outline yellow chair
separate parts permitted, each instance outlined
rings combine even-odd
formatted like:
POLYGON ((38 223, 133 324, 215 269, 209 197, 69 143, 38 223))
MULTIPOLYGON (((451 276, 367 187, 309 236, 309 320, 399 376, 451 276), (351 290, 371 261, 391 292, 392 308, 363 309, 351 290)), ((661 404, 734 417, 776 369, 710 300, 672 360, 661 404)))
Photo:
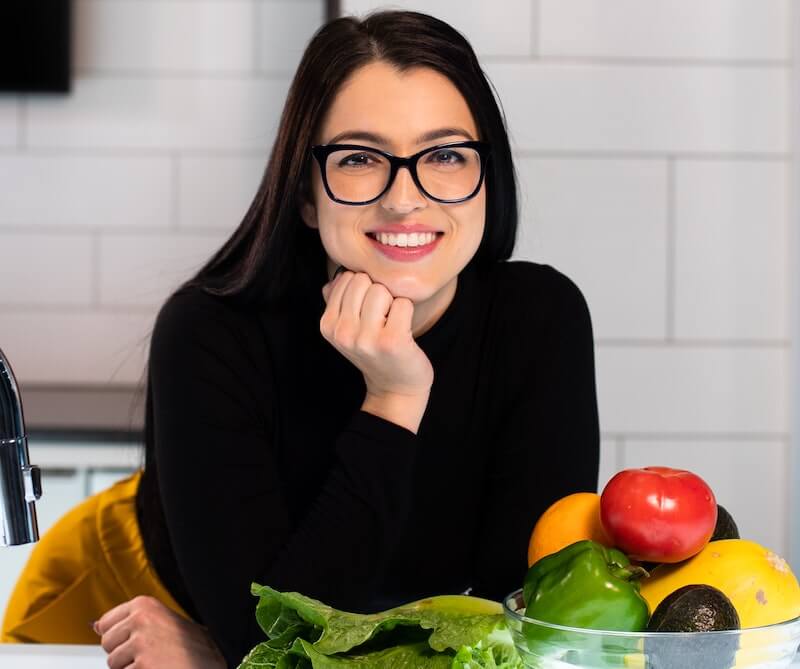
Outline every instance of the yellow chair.
POLYGON ((34 548, 14 588, 6 610, 0 634, 0 642, 13 643, 99 644, 100 640, 91 627, 106 611, 138 595, 151 595, 178 614, 191 620, 162 584, 147 558, 139 530, 135 509, 135 497, 142 471, 133 474, 85 500, 65 514, 41 538, 34 548))

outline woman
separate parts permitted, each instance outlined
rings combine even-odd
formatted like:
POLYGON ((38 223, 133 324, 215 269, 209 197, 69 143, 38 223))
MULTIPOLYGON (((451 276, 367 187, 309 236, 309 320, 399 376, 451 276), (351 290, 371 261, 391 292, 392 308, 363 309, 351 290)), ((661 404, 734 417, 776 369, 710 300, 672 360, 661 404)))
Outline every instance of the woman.
POLYGON ((152 571, 149 596, 130 599, 108 610, 95 625, 112 666, 233 666, 264 636, 255 620, 251 581, 299 592, 351 611, 374 611, 433 594, 468 592, 497 600, 519 586, 525 574, 527 542, 536 519, 557 497, 597 488, 599 442, 591 324, 587 306, 575 284, 550 266, 510 261, 517 225, 514 170, 503 118, 472 49, 460 34, 439 20, 414 12, 386 12, 328 22, 311 40, 292 84, 263 181, 246 218, 219 252, 160 309, 151 344, 146 423, 146 467, 135 487, 136 511, 148 568, 152 571))

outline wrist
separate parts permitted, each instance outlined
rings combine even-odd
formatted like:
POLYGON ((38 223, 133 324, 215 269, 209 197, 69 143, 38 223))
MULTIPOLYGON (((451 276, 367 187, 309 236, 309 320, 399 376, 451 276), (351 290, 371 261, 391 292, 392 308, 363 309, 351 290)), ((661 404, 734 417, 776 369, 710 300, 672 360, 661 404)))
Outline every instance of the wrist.
POLYGON ((367 393, 363 403, 361 409, 367 412, 399 425, 411 431, 416 434, 427 406, 430 391, 420 394, 408 395, 385 393, 379 395, 367 393))

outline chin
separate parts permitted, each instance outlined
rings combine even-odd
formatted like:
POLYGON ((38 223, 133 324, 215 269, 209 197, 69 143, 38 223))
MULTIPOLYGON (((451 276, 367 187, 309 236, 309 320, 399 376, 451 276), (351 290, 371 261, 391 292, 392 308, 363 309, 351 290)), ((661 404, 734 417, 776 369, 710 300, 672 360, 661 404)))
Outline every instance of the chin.
POLYGON ((414 279, 408 280, 396 279, 390 280, 384 284, 392 295, 396 298, 401 297, 407 298, 415 304, 429 300, 436 291, 429 286, 419 283, 414 279))

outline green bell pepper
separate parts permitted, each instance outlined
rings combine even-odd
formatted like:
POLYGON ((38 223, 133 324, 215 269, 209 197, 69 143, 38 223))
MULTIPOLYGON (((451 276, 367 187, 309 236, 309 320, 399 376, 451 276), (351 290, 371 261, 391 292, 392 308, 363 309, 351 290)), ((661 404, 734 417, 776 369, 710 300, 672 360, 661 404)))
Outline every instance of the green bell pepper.
POLYGON ((648 574, 643 568, 630 566, 630 560, 620 551, 585 539, 572 544, 555 553, 542 558, 530 567, 524 580, 523 595, 527 617, 566 626, 613 631, 642 631, 646 629, 650 615, 647 602, 640 593, 638 579, 648 574))

